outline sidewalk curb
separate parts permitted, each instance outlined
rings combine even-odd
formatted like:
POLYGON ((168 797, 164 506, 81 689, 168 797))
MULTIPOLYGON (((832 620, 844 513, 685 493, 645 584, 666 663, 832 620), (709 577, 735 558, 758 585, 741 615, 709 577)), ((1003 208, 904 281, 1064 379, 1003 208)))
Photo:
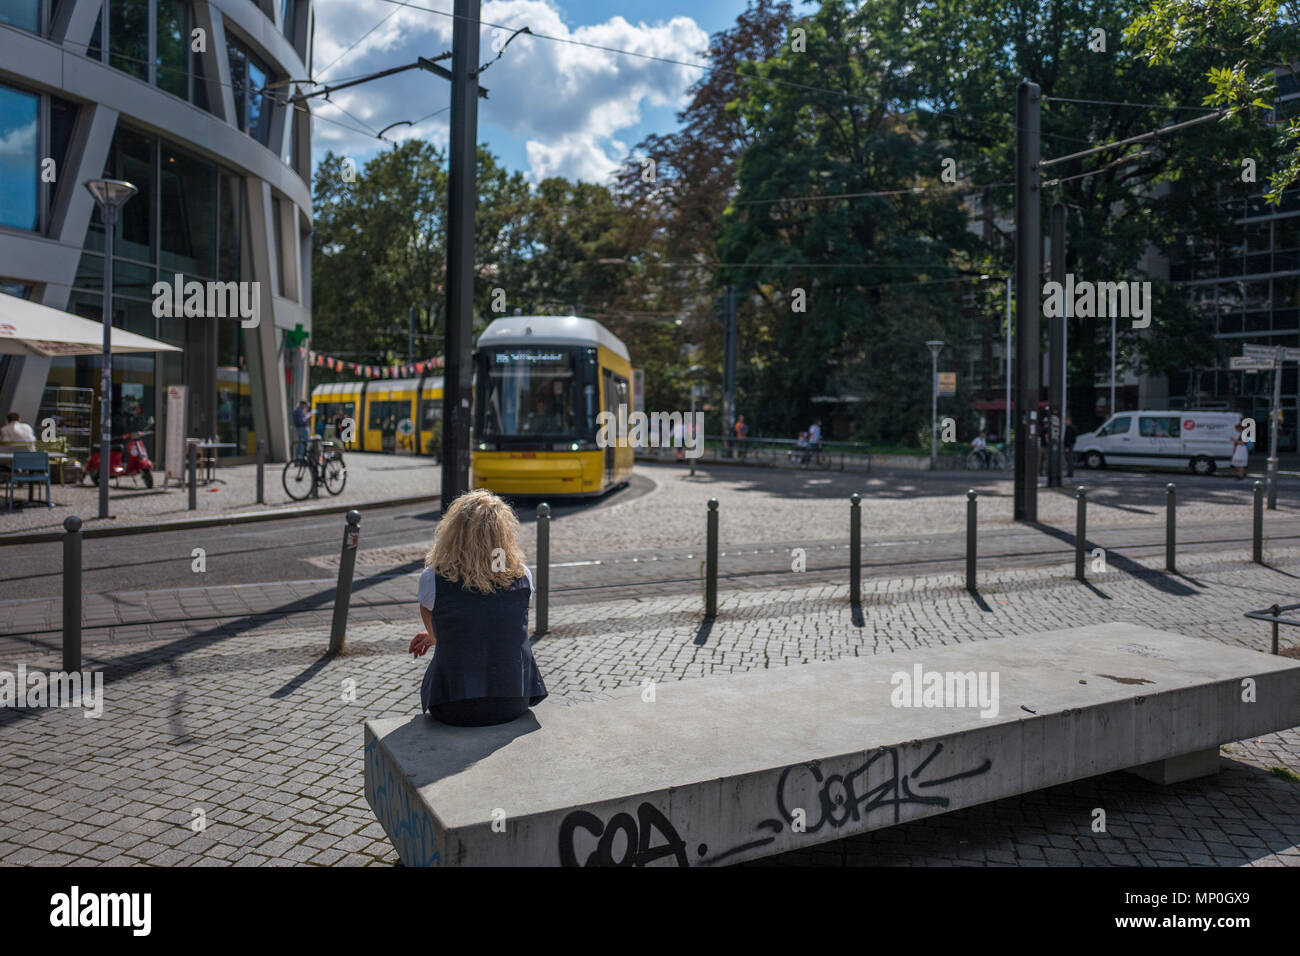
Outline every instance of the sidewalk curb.
MULTIPOLYGON (((363 510, 441 501, 440 493, 352 503, 268 509, 262 512, 246 512, 199 518, 189 518, 146 524, 83 528, 83 538, 110 537, 137 534, 149 534, 230 525, 236 525, 311 516, 345 513, 353 509, 363 510)), ((63 539, 67 533, 60 531, 0 535, 0 546, 57 542, 63 539)))

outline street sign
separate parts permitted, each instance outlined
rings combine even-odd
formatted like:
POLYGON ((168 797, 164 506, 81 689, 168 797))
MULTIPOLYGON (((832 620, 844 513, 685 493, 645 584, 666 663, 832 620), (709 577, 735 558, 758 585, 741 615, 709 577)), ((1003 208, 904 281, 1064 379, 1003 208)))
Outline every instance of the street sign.
MULTIPOLYGON (((1242 350, 1243 356, 1265 360, 1272 362, 1278 350, 1272 346, 1266 346, 1247 344, 1242 344, 1242 350)), ((1299 354, 1300 350, 1293 350, 1299 354)))
POLYGON ((1235 370, 1255 371, 1262 370, 1268 370, 1273 368, 1273 361, 1269 361, 1265 362, 1249 355, 1243 356, 1234 356, 1230 358, 1230 369, 1235 370))
POLYGON ((939 395, 955 395, 957 390, 955 372, 939 372, 938 376, 939 384, 939 395))

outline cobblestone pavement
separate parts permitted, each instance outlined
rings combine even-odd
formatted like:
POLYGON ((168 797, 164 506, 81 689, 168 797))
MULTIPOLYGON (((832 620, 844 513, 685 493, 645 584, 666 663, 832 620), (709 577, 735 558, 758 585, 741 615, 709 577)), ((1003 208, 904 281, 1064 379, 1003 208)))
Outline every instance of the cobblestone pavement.
MULTIPOLYGON (((437 495, 440 487, 440 467, 430 459, 379 454, 346 453, 345 459, 348 471, 347 483, 341 495, 333 497, 322 489, 319 498, 297 502, 290 498, 282 486, 283 463, 267 463, 264 475, 264 505, 256 505, 256 466, 252 464, 217 467, 214 474, 218 481, 197 487, 195 512, 188 511, 188 489, 173 482, 165 485, 161 472, 155 476, 156 487, 147 490, 136 478, 123 478, 110 485, 110 510, 112 526, 145 525, 160 521, 317 504, 375 501, 422 495, 437 495)), ((61 530, 63 519, 76 513, 90 528, 102 523, 98 521, 98 487, 87 482, 81 484, 53 485, 51 499, 57 507, 47 508, 38 502, 12 514, 0 512, 0 533, 61 530)))
MULTIPOLYGON (((0 711, 0 863, 133 863, 213 865, 393 863, 396 857, 362 796, 361 723, 365 718, 413 713, 424 664, 403 654, 412 631, 407 607, 388 623, 373 621, 353 626, 346 655, 324 659, 327 627, 240 618, 212 620, 201 632, 89 644, 85 666, 106 672, 106 710, 98 721, 72 710, 0 711), (353 681, 356 700, 344 700, 353 681)), ((717 621, 702 627, 697 594, 629 597, 553 608, 550 633, 534 647, 551 692, 558 696, 639 684, 645 678, 666 681, 1005 636, 1099 621, 1126 620, 1256 650, 1266 650, 1270 628, 1241 614, 1295 595, 1297 549, 1273 553, 1278 569, 1251 565, 1245 551, 1227 549, 1183 557, 1179 575, 1165 574, 1149 559, 1076 583, 1064 564, 994 570, 983 577, 979 601, 966 594, 957 574, 869 579, 865 584, 861 627, 854 624, 845 584, 723 591, 717 621)), ((1300 865, 1300 728, 1229 745, 1219 778, 1160 788, 1120 772, 778 857, 778 863, 1013 864, 1201 864, 1300 865), (1107 810, 1107 833, 1090 831, 1094 807, 1107 810)), ((53 647, 0 643, 0 669, 59 667, 53 647)))

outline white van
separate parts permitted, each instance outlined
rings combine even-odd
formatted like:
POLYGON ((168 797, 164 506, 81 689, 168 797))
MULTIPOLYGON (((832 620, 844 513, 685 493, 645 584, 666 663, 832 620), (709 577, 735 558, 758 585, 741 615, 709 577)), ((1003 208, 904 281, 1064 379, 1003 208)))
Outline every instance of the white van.
POLYGON ((1088 468, 1103 468, 1109 465, 1141 465, 1163 467, 1187 467, 1196 475, 1211 475, 1217 467, 1230 468, 1233 428, 1242 421, 1239 413, 1190 410, 1124 412, 1114 415, 1098 430, 1077 436, 1075 455, 1088 468))

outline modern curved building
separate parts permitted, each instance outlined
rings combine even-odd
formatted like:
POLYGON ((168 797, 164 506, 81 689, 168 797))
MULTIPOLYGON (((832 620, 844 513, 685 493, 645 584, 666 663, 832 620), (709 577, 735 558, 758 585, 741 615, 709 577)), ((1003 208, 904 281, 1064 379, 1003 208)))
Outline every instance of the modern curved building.
MULTIPOLYGON (((273 459, 287 454, 291 401, 306 395, 305 333, 310 333, 311 117, 305 105, 287 100, 309 73, 313 14, 311 0, 0 0, 0 290, 99 321, 103 316, 104 226, 84 181, 104 177, 129 180, 140 190, 120 211, 114 235, 113 324, 182 347, 184 352, 113 357, 113 412, 157 418, 151 450, 157 463, 165 460, 169 386, 184 385, 188 433, 230 443, 226 453, 242 458, 263 438, 273 459), (238 317, 157 315, 154 283, 173 284, 178 274, 184 281, 257 283, 260 323, 246 329, 238 317)), ((27 422, 53 415, 72 430, 78 416, 55 412, 89 400, 87 444, 98 440, 98 357, 39 358, 0 356, 0 415, 16 409, 27 422)))

